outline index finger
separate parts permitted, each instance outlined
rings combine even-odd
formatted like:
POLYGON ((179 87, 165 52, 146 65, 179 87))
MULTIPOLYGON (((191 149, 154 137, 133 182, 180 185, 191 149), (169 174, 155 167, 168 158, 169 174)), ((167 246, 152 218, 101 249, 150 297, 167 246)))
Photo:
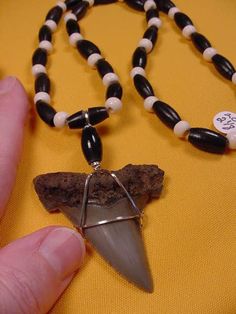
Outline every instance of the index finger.
POLYGON ((0 218, 2 215, 6 204, 10 195, 15 179, 17 167, 19 162, 21 149, 23 141, 23 134, 24 124, 28 109, 28 101, 26 93, 21 83, 14 77, 8 77, 1 81, 0 82, 0 218))

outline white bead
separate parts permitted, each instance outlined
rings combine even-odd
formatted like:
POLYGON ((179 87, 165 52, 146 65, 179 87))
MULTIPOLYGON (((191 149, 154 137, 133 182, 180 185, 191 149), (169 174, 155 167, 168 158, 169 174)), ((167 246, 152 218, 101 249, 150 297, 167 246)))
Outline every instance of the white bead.
POLYGON ((152 112, 153 110, 153 105, 157 100, 158 102, 158 98, 154 96, 150 96, 146 98, 145 97, 144 103, 144 107, 147 111, 152 112))
POLYGON ((43 73, 46 73, 46 69, 45 66, 44 66, 40 64, 36 64, 34 65, 33 65, 32 69, 32 73, 36 78, 39 74, 43 73))
POLYGON ((68 113, 64 112, 58 112, 54 115, 53 122, 55 126, 56 127, 61 128, 65 126, 67 117, 69 116, 68 113))
POLYGON ((90 7, 92 7, 94 4, 94 0, 82 0, 88 2, 90 7))
POLYGON ((196 28, 192 25, 188 25, 184 27, 182 31, 183 36, 188 39, 191 39, 191 35, 196 32, 196 28))
POLYGON ((236 131, 231 131, 231 132, 226 135, 228 136, 226 136, 229 142, 229 148, 232 149, 236 149, 236 131))
POLYGON ((67 23, 67 21, 71 19, 77 21, 77 19, 76 15, 75 15, 72 13, 66 13, 64 17, 64 22, 67 23))
POLYGON ((46 40, 44 40, 40 42, 39 45, 40 48, 44 49, 49 53, 51 52, 53 47, 52 46, 51 42, 46 40))
POLYGON ((235 72, 232 77, 232 80, 233 84, 236 84, 236 72, 235 72))
POLYGON ((170 8, 168 12, 168 16, 172 19, 174 19, 174 15, 178 12, 180 12, 180 11, 177 7, 173 7, 171 8, 170 8))
POLYGON ((40 100, 45 102, 49 104, 50 104, 50 95, 48 93, 44 92, 39 92, 35 94, 34 98, 34 102, 36 105, 37 101, 39 101, 40 100))
POLYGON ((88 57, 87 62, 90 67, 95 68, 95 64, 96 64, 98 60, 102 59, 102 56, 101 55, 97 53, 94 53, 92 54, 88 57))
POLYGON ((146 2, 145 0, 144 7, 144 11, 146 12, 150 9, 156 9, 156 5, 154 1, 152 0, 147 0, 146 2))
POLYGON ((113 83, 118 82, 119 80, 118 76, 114 73, 110 72, 110 73, 105 74, 102 80, 104 85, 107 87, 108 87, 113 83))
POLYGON ((148 53, 152 50, 153 46, 152 42, 148 39, 147 38, 143 38, 139 41, 138 46, 141 47, 145 48, 146 52, 148 53))
POLYGON ((115 97, 111 97, 107 99, 105 103, 105 107, 112 113, 114 113, 118 111, 122 108, 122 103, 120 99, 115 97))
POLYGON ((161 22, 160 18, 156 17, 151 18, 148 22, 148 27, 153 26, 157 26, 155 27, 160 28, 162 25, 162 20, 161 22))
POLYGON ((180 138, 185 136, 187 131, 191 128, 190 124, 186 121, 180 121, 174 126, 174 130, 173 130, 175 135, 180 138))
POLYGON ((132 79, 133 79, 136 74, 137 76, 137 74, 141 75, 145 77, 146 75, 145 70, 141 67, 135 67, 131 70, 130 75, 132 79))
POLYGON ((65 3, 61 1, 59 1, 55 4, 58 6, 62 8, 62 9, 64 13, 67 9, 67 7, 65 3))
POLYGON ((216 53, 217 55, 217 53, 216 49, 215 49, 211 47, 207 48, 206 48, 203 53, 203 58, 207 61, 211 62, 212 58, 216 53))
POLYGON ((44 24, 44 25, 48 26, 51 31, 53 32, 57 29, 57 25, 55 21, 51 20, 46 20, 44 24))
POLYGON ((79 33, 72 33, 69 37, 69 41, 72 46, 75 47, 76 47, 76 45, 79 40, 83 40, 83 36, 79 33))

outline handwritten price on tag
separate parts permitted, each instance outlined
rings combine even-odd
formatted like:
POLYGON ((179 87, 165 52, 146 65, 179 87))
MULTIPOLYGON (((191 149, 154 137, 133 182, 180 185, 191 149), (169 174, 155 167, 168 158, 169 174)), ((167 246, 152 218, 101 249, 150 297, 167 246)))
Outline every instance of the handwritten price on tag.
POLYGON ((223 133, 227 134, 233 130, 235 130, 236 132, 236 113, 229 112, 227 111, 223 111, 225 112, 221 112, 216 115, 213 120, 214 127, 219 131, 223 133))

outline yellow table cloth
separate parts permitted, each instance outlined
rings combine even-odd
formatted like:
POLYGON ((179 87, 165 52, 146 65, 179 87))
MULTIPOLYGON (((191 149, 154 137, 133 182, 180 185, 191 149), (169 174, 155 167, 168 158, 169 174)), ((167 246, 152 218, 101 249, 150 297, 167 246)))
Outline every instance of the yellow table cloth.
MULTIPOLYGON (((122 278, 93 251, 89 251, 82 269, 51 312, 57 314, 85 313, 94 314, 129 313, 144 314, 236 314, 236 222, 235 218, 236 204, 236 151, 222 156, 209 154, 198 150, 186 142, 179 140, 154 115, 146 112, 129 75, 132 54, 146 27, 144 14, 131 9, 124 2, 92 8, 80 23, 83 36, 96 43, 118 74, 124 87, 123 110, 106 121, 98 127, 104 146, 103 166, 110 169, 117 169, 128 163, 139 164, 157 164, 166 172, 163 192, 160 199, 152 202, 145 208, 146 220, 143 234, 155 286, 153 295, 143 292, 122 278)), ((216 113, 225 110, 236 112, 235 86, 221 77, 210 63, 204 62, 201 56, 190 43, 182 37, 180 31, 166 15, 161 14, 163 24, 156 47, 148 57, 147 74, 159 98, 173 106, 192 126, 212 128, 212 119, 216 113)), ((32 181, 35 176, 42 173, 60 171, 89 172, 90 168, 83 157, 80 145, 80 136, 76 132, 50 129, 31 111, 26 127, 24 149, 15 187, 8 206, 7 212, 1 224, 1 246, 49 224, 72 226, 61 214, 51 216, 42 207, 33 189, 32 181)), ((37 35, 47 12, 56 3, 51 0, 8 0, 1 2, 0 19, 0 69, 1 76, 16 75, 24 84, 32 103, 34 82, 31 72, 31 56, 38 43, 37 35)), ((48 72, 52 82, 52 96, 54 107, 59 111, 73 112, 103 103, 105 90, 96 71, 92 71, 76 50, 69 46, 64 24, 62 22, 54 36, 54 49, 49 58, 48 72)), ((176 0, 176 5, 192 18, 197 29, 206 36, 217 50, 236 64, 236 2, 232 0, 204 0, 192 1, 176 0)))

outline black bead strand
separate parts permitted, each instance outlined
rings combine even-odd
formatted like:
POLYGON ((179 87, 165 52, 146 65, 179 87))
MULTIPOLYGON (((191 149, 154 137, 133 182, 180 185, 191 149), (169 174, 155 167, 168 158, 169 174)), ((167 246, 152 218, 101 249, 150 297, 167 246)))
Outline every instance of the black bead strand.
POLYGON ((201 34, 197 32, 195 32, 191 35, 191 39, 193 43, 197 49, 198 50, 202 53, 206 50, 204 49, 210 48, 211 46, 211 44, 206 37, 201 34))
POLYGON ((165 103, 161 101, 156 101, 153 105, 153 110, 160 120, 169 127, 173 129, 177 122, 181 121, 181 119, 179 115, 172 107, 165 103))
POLYGON ((82 1, 83 0, 65 0, 65 4, 68 10, 71 9, 72 9, 82 1))
POLYGON ((174 19, 177 26, 181 29, 182 29, 188 25, 193 25, 193 23, 189 17, 185 14, 181 12, 177 12, 174 16, 174 19))
POLYGON ((133 55, 132 59, 132 63, 133 67, 140 67, 145 68, 147 63, 147 55, 146 51, 144 47, 137 47, 133 55))
MULTIPOLYGON (((109 115, 107 109, 104 107, 94 107, 88 109, 88 119, 91 125, 95 125, 103 121, 109 117, 109 115)), ((70 129, 79 129, 83 128, 87 125, 87 121, 85 117, 85 111, 82 110, 73 114, 67 118, 67 124, 70 129)))
POLYGON ((62 16, 63 12, 62 8, 60 6, 56 6, 54 7, 50 10, 46 16, 46 19, 44 20, 53 20, 57 25, 60 20, 62 16))
POLYGON ((87 59, 90 55, 96 53, 101 54, 101 53, 98 47, 90 41, 86 40, 80 40, 77 42, 77 46, 78 50, 83 57, 87 59))
POLYGON ((98 72, 102 79, 107 73, 114 73, 114 71, 111 65, 104 59, 99 59, 96 63, 96 67, 98 71, 98 72))
POLYGON ((126 0, 124 1, 128 4, 127 5, 139 11, 143 11, 144 9, 144 0, 126 0))
POLYGON ((37 48, 34 53, 32 59, 32 63, 33 65, 37 64, 41 64, 41 65, 45 66, 47 62, 47 54, 46 50, 41 48, 37 48))
POLYGON ((161 11, 167 14, 172 7, 175 7, 175 5, 172 1, 168 0, 155 0, 155 1, 157 5, 161 11))
POLYGON ((50 28, 48 26, 44 25, 40 28, 38 37, 40 42, 44 40, 50 41, 51 43, 52 38, 52 34, 50 28))
POLYGON ((231 80, 234 73, 235 73, 235 69, 231 62, 227 59, 221 55, 219 54, 217 54, 212 57, 212 61, 217 71, 224 77, 229 80, 231 80))
POLYGON ((138 74, 134 76, 133 81, 134 79, 134 84, 138 92, 144 99, 150 96, 154 96, 154 92, 152 87, 148 80, 143 76, 139 74, 138 74))
POLYGON ((86 13, 89 6, 89 5, 87 1, 83 1, 81 2, 73 8, 72 13, 73 14, 76 16, 78 21, 83 18, 86 13))
POLYGON ((67 124, 70 129, 80 129, 84 127, 87 123, 85 117, 85 112, 82 110, 79 111, 71 115, 67 118, 67 124))
POLYGON ((115 97, 121 99, 122 97, 122 92, 123 94, 122 87, 119 82, 115 83, 114 83, 109 86, 106 93, 106 99, 110 98, 111 97, 115 97))
POLYGON ((149 9, 146 13, 146 21, 148 22, 150 19, 155 17, 159 17, 159 13, 158 9, 149 9))
POLYGON ((38 113, 38 114, 43 121, 50 126, 53 127, 55 126, 53 120, 56 113, 55 109, 45 102, 41 101, 37 101, 36 105, 36 109, 38 113))
POLYGON ((39 75, 38 76, 35 81, 35 91, 36 93, 41 92, 45 92, 49 94, 50 92, 50 81, 46 73, 42 73, 39 75))
POLYGON ((89 164, 91 164, 95 162, 101 162, 102 158, 102 145, 101 140, 95 128, 91 126, 88 125, 83 128, 81 142, 83 152, 86 159, 89 164))
POLYGON ((154 46, 157 40, 158 36, 158 28, 155 26, 150 26, 145 32, 143 36, 143 38, 149 39, 152 42, 153 46, 154 46))
POLYGON ((100 106, 102 107, 93 107, 88 109, 88 115, 89 121, 91 125, 95 125, 103 121, 109 117, 108 110, 104 107, 100 106))
POLYGON ((80 33, 80 28, 77 22, 77 21, 70 19, 69 19, 66 24, 66 26, 67 32, 69 36, 74 33, 80 33))
POLYGON ((224 136, 218 133, 208 129, 204 128, 191 128, 189 131, 188 140, 189 142, 198 148, 204 151, 211 152, 209 153, 223 154, 227 148, 228 144, 228 139, 224 136))

